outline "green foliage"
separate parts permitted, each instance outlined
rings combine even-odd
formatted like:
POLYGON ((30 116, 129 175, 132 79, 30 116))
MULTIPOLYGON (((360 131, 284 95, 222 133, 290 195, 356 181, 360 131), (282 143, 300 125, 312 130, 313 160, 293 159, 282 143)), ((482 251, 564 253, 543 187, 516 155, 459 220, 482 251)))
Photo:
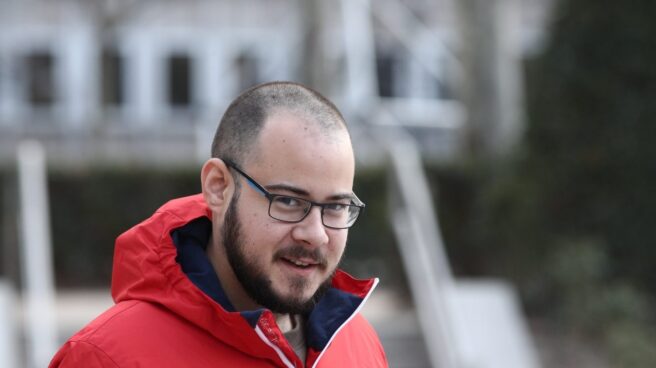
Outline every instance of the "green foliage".
POLYGON ((656 26, 652 19, 656 13, 656 3, 650 1, 618 2, 601 6, 594 1, 579 0, 562 2, 554 22, 551 42, 544 54, 530 64, 528 70, 528 99, 530 124, 527 132, 526 157, 519 170, 525 181, 539 184, 541 188, 537 198, 544 215, 544 231, 575 237, 591 234, 603 238, 609 254, 619 261, 612 264, 617 275, 628 275, 637 283, 656 292, 656 274, 650 270, 656 258, 656 228, 651 224, 656 215, 656 197, 652 190, 656 185, 656 146, 652 142, 656 134, 656 106, 653 102, 656 97, 656 26))
POLYGON ((357 277, 369 277, 373 275, 380 276, 383 285, 403 290, 406 283, 405 275, 396 243, 389 221, 388 187, 387 176, 385 170, 378 168, 368 168, 357 172, 354 185, 354 191, 366 205, 365 211, 359 219, 355 226, 349 230, 349 240, 342 266, 357 277))
POLYGON ((656 349, 653 348, 656 346, 656 335, 653 330, 635 321, 623 321, 619 323, 612 323, 608 330, 607 337, 609 352, 613 366, 618 367, 651 368, 656 360, 656 349))
POLYGON ((563 329, 573 335, 587 335, 589 339, 601 342, 614 367, 652 367, 656 359, 656 352, 653 348, 656 343, 656 335, 653 331, 653 320, 650 299, 645 292, 621 279, 608 277, 612 260, 603 251, 603 247, 593 241, 588 240, 564 244, 547 262, 549 271, 548 278, 552 289, 549 295, 551 317, 561 325, 563 329))
POLYGON ((181 196, 197 193, 200 189, 198 171, 171 171, 119 169, 101 168, 101 169, 72 172, 51 172, 49 178, 49 188, 51 204, 53 241, 57 283, 61 286, 107 286, 110 282, 114 240, 120 234, 148 217, 160 206, 170 199, 181 196))
POLYGON ((567 244, 559 249, 547 262, 549 269, 548 278, 553 289, 550 295, 550 300, 553 307, 552 313, 556 314, 562 322, 571 329, 596 335, 605 333, 608 325, 636 321, 647 322, 650 318, 649 304, 645 295, 634 287, 620 279, 610 279, 608 275, 610 260, 598 243, 590 241, 580 241, 567 244))

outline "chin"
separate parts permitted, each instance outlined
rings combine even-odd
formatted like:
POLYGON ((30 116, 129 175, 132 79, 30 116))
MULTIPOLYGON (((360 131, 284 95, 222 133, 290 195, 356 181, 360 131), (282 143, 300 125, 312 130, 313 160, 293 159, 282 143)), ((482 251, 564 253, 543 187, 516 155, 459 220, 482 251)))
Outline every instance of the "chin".
POLYGON ((310 301, 315 295, 318 289, 318 286, 310 289, 304 289, 301 291, 297 289, 295 290, 292 288, 288 288, 284 290, 277 290, 276 293, 279 299, 289 302, 302 303, 306 303, 310 301))
POLYGON ((326 281, 309 287, 307 284, 303 285, 300 281, 296 284, 292 283, 286 283, 285 291, 277 288, 272 288, 273 295, 267 300, 262 305, 267 307, 276 313, 306 314, 310 312, 319 300, 325 293, 331 282, 326 281))

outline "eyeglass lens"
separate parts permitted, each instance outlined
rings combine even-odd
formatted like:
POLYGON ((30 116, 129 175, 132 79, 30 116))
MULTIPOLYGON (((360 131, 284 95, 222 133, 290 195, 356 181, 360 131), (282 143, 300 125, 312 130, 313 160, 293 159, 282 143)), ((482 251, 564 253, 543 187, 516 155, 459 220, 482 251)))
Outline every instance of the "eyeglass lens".
MULTIPOLYGON (((271 198, 269 212, 270 216, 279 220, 294 222, 302 220, 310 210, 312 206, 311 202, 298 198, 286 196, 276 195, 271 198)), ((325 226, 337 228, 345 228, 351 226, 355 221, 359 213, 360 208, 349 204, 331 203, 322 205, 322 221, 325 226)))

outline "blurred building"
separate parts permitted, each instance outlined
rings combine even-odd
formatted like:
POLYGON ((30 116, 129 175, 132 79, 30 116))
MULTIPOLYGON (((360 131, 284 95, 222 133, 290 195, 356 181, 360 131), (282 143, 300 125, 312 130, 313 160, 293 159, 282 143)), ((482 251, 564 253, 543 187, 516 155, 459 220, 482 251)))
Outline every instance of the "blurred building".
MULTIPOLYGON (((168 165, 193 162, 206 155, 213 132, 227 103, 243 89, 259 82, 285 79, 308 83, 334 99, 349 114, 348 88, 354 88, 346 69, 349 57, 348 39, 367 37, 360 32, 350 33, 348 23, 361 24, 360 20, 351 18, 344 4, 350 2, 287 0, 197 0, 185 1, 163 0, 0 0, 0 164, 12 161, 17 141, 33 137, 45 143, 50 163, 67 166, 101 162, 168 165)), ((427 152, 440 156, 453 155, 460 147, 459 132, 468 117, 461 102, 462 67, 459 56, 463 39, 456 0, 385 0, 371 2, 369 24, 372 35, 357 44, 370 46, 371 65, 365 72, 374 76, 373 90, 422 142, 427 152)), ((537 46, 543 32, 545 1, 496 0, 519 14, 522 53, 529 52, 537 46)), ((368 1, 354 1, 366 7, 368 1)))

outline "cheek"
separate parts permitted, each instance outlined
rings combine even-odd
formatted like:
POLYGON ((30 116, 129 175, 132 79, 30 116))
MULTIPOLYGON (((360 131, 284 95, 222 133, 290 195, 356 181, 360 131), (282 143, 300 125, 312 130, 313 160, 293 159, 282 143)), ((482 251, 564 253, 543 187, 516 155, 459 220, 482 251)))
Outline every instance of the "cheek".
POLYGON ((284 238, 287 236, 288 230, 276 223, 266 214, 248 213, 242 221, 242 235, 244 240, 247 244, 247 248, 251 250, 256 250, 259 254, 268 251, 273 252, 278 244, 283 242, 284 238))
POLYGON ((337 232, 335 233, 329 234, 331 240, 330 243, 330 252, 336 255, 341 256, 345 250, 347 238, 347 232, 337 232))
POLYGON ((248 201, 240 201, 239 212, 239 220, 242 230, 244 237, 252 237, 253 235, 258 233, 260 229, 267 225, 269 217, 266 212, 262 212, 259 210, 255 210, 253 206, 249 206, 244 203, 248 201))

